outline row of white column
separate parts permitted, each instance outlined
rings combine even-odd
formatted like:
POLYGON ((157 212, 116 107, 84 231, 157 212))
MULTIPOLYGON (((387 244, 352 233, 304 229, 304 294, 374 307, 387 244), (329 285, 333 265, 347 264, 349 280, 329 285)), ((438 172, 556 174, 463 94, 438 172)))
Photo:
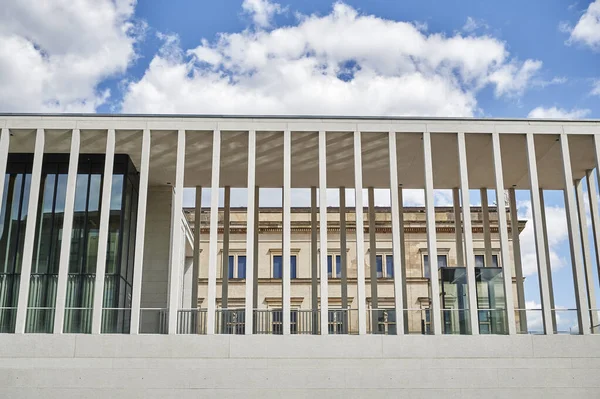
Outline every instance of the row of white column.
MULTIPOLYGON (((587 288, 581 244, 583 230, 579 221, 572 174, 567 134, 559 135, 564 173, 565 196, 580 333, 590 333, 590 272, 587 277, 587 288)), ((179 281, 182 262, 180 249, 184 238, 182 230, 178 223, 183 200, 186 131, 178 132, 176 171, 172 220, 171 257, 169 268, 168 333, 176 333, 180 290, 179 281)), ((544 324, 547 333, 552 333, 551 294, 548 272, 547 242, 544 238, 541 203, 533 133, 526 135, 528 169, 544 324)), ((131 314, 131 333, 137 334, 139 324, 151 134, 150 130, 143 130, 142 140, 140 177, 131 314)), ((431 299, 433 334, 441 334, 440 294, 438 280, 435 219, 431 133, 426 131, 423 135, 426 219, 428 253, 431 260, 431 299)), ((215 330, 217 260, 218 254, 218 214, 220 171, 221 132, 213 131, 213 156, 211 184, 209 243, 207 333, 212 334, 215 330)), ((290 334, 290 286, 291 196, 291 131, 284 131, 283 202, 283 334, 290 334)), ((112 179, 105 178, 102 189, 100 232, 92 320, 92 333, 100 333, 112 179)), ((29 217, 26 224, 15 332, 24 333, 33 253, 36 218, 29 217)), ((465 247, 465 263, 467 271, 469 309, 472 335, 479 332, 470 206, 462 206, 465 247)), ((76 129, 72 132, 64 218, 63 237, 71 237, 76 181, 80 147, 80 132, 76 129)), ((254 284, 255 226, 257 222, 255 212, 248 212, 247 227, 247 273, 245 313, 246 334, 252 334, 254 284)), ((66 289, 71 239, 61 239, 54 333, 61 333, 63 329, 66 289)), ((28 215, 37 215, 45 137, 44 129, 38 129, 36 133, 28 215)), ((354 169, 356 226, 364 226, 361 131, 354 131, 354 169)), ((400 189, 391 189, 393 259, 402 259, 400 207, 400 189)), ((366 299, 364 258, 359 256, 357 260, 357 297, 359 317, 359 334, 366 334, 366 299)), ((457 132, 461 199, 463 204, 469 204, 468 172, 464 132, 457 132)), ((319 131, 319 199, 321 204, 327 204, 326 155, 326 131, 319 131)), ((398 325, 404 326, 402 273, 401 262, 395 261, 394 266, 395 305, 398 325)), ((509 333, 514 334, 516 329, 513 308, 511 267, 505 267, 503 271, 509 333)), ((504 193, 499 133, 492 133, 492 143, 496 193, 504 193)), ((589 172, 587 177, 596 250, 600 240, 600 221, 596 196, 596 185, 589 172)), ((505 206, 498 206, 499 232, 503 265, 510 265, 505 206)), ((248 132, 248 188, 256 187, 256 131, 248 132)), ((327 276, 327 208, 320 206, 321 275, 327 276)), ((3 192, 10 137, 9 129, 3 128, 0 142, 0 199, 3 192)), ((396 149, 396 132, 389 131, 390 188, 398 188, 396 149)), ((107 133, 104 176, 112 176, 115 150, 115 130, 109 129, 107 133)), ((322 326, 328 325, 328 292, 327 279, 321 279, 320 290, 321 298, 320 317, 322 326)), ((356 228, 357 253, 364 253, 364 230, 356 228)), ((255 189, 248 189, 248 210, 258 207, 255 189)), ((600 159, 600 135, 594 135, 597 166, 600 159)), ((321 334, 327 334, 327 328, 321 328, 321 334)))

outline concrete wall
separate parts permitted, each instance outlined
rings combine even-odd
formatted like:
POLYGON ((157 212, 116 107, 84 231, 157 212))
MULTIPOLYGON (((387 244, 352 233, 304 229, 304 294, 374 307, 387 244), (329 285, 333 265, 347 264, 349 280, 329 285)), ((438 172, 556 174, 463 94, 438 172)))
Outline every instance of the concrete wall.
POLYGON ((189 398, 208 397, 229 398, 324 397, 347 398, 371 397, 450 398, 531 398, 600 397, 600 336, 351 336, 198 336, 34 335, 0 335, 0 398, 7 398, 189 398))

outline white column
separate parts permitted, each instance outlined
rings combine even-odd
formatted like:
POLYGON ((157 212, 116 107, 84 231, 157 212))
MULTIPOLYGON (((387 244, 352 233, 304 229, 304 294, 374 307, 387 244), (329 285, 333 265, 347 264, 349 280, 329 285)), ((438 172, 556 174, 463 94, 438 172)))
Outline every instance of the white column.
POLYGON ((455 223, 455 241, 457 257, 457 266, 461 267, 465 267, 464 258, 464 244, 462 234, 462 221, 461 214, 460 193, 458 188, 453 188, 453 207, 455 223))
MULTIPOLYGON (((514 306, 512 279, 512 271, 509 250, 507 223, 506 206, 504 198, 504 181, 502 165, 500 141, 498 133, 494 132, 492 135, 493 155, 497 204, 498 226, 501 248, 501 256, 504 284, 504 289, 507 313, 508 330, 510 335, 516 334, 516 330, 514 306)), ((512 226, 518 228, 519 226, 512 226)))
POLYGON ((194 237, 193 263, 192 284, 192 296, 190 305, 191 309, 198 309, 198 280, 200 268, 200 247, 201 225, 201 214, 202 192, 202 187, 197 185, 195 190, 194 237))
MULTIPOLYGON (((326 131, 320 131, 319 134, 319 220, 320 227, 319 235, 320 241, 320 259, 321 273, 320 296, 321 335, 328 335, 328 281, 327 260, 328 248, 327 241, 328 237, 327 224, 327 186, 326 163, 326 131)), ((332 263, 332 273, 335 273, 335 260, 332 263)))
POLYGON ((71 247, 73 222, 74 216, 75 192, 77 177, 79 160, 80 140, 80 133, 79 129, 73 129, 72 133, 68 172, 62 232, 60 251, 58 278, 56 291, 55 312, 54 326, 53 330, 55 334, 59 334, 63 332, 64 317, 66 297, 66 291, 68 275, 70 251, 71 247))
MULTIPOLYGON (((600 277, 600 214, 598 208, 598 191, 595 179, 593 175, 593 170, 589 170, 587 172, 588 194, 589 198, 593 235, 594 239, 594 243, 596 258, 596 263, 600 277)), ((596 169, 598 170, 598 166, 596 169)))
POLYGON ((142 134, 142 142, 140 172, 139 178, 138 201, 134 255, 134 267, 132 293, 131 319, 130 334, 139 334, 141 298, 144 257, 143 259, 145 239, 147 199, 148 194, 149 167, 151 143, 151 131, 145 128, 142 134))
MULTIPOLYGON (((587 301, 590 309, 597 309, 596 299, 594 278, 591 254, 591 250, 588 233, 587 221, 585 204, 583 190, 583 185, 582 180, 576 180, 576 199, 578 210, 578 218, 580 230, 583 253, 586 287, 587 301)), ((596 311, 585 313, 584 317, 590 317, 592 326, 598 325, 598 315, 596 311)))
POLYGON ((487 188, 481 188, 480 193, 482 206, 483 222, 484 246, 485 249, 484 264, 485 267, 491 267, 493 264, 492 257, 491 236, 490 223, 490 219, 488 201, 488 197, 487 188))
POLYGON ((43 157, 44 153, 45 137, 44 129, 37 129, 36 135, 34 155, 29 195, 25 235, 24 237, 23 256, 20 278, 20 285, 17 306, 17 311, 15 329, 15 333, 24 333, 25 327, 29 293, 30 279, 32 265, 38 204, 41 181, 43 157))
POLYGON ((355 203, 356 225, 356 246, 357 268, 357 297, 358 311, 359 335, 366 335, 366 295, 365 280, 364 247, 364 226, 363 203, 362 165, 361 133, 358 130, 354 132, 354 166, 355 188, 355 203))
MULTIPOLYGON (((539 277, 542 307, 543 321, 546 334, 553 334, 552 319, 552 314, 550 300, 550 291, 547 270, 547 260, 546 255, 541 213, 541 205, 539 193, 539 188, 536 157, 535 148, 534 137, 532 133, 526 134, 528 168, 530 183, 532 212, 534 228, 539 277)), ((513 225, 513 229, 519 227, 513 225)))
POLYGON ((471 334, 475 335, 479 335, 478 309, 475 276, 475 261, 473 249, 473 238, 471 222, 471 215, 468 176, 468 170, 466 149, 464 132, 457 132, 458 144, 460 188, 462 200, 462 212, 464 231, 465 253, 465 261, 467 276, 468 296, 471 330, 471 334))
POLYGON ((404 309, 402 300, 403 296, 402 275, 401 260, 404 255, 402 249, 400 239, 401 221, 399 213, 399 188, 397 169, 396 136, 396 131, 389 131, 389 157, 390 179, 391 205, 392 231, 393 265, 395 301, 396 316, 397 334, 401 335, 404 334, 404 309))
POLYGON ((575 295, 576 305, 578 312, 578 323, 580 334, 590 334, 590 322, 588 304, 586 294, 586 290, 584 270, 583 264, 580 232, 577 220, 577 213, 575 200, 569 147, 567 134, 563 133, 560 136, 560 141, 563 166, 566 204, 566 210, 569 233, 573 271, 573 277, 575 289, 575 295))
POLYGON ((209 254, 208 273, 207 304, 206 332, 209 336, 215 333, 216 291, 217 262, 218 256, 218 216, 219 210, 218 206, 219 202, 220 163, 221 131, 216 129, 213 133, 213 158, 211 174, 211 206, 209 236, 209 254))
POLYGON ((248 132, 248 157, 247 198, 247 224, 246 247, 246 269, 245 302, 245 334, 253 334, 253 309, 254 287, 254 279, 258 277, 254 275, 254 237, 255 217, 255 209, 258 205, 255 198, 255 185, 256 181, 255 176, 256 146, 256 133, 253 129, 248 132))
POLYGON ((108 240, 110 209, 113 175, 115 144, 115 129, 109 129, 107 135, 104 170, 101 203, 100 225, 99 229, 97 258, 92 315, 92 333, 97 334, 101 333, 101 326, 103 302, 105 273, 106 267, 106 256, 108 240))
POLYGON ((2 128, 1 132, 0 141, 0 202, 3 197, 3 193, 5 181, 5 177, 8 159, 9 146, 10 142, 10 132, 8 128, 2 128))
POLYGON ((291 266, 290 261, 291 252, 290 248, 291 244, 291 132, 288 130, 284 130, 284 154, 283 163, 284 167, 283 174, 283 232, 282 255, 282 309, 283 335, 290 335, 291 307, 291 279, 290 270, 291 266))
POLYGON ((427 243, 429 263, 430 264, 431 300, 431 320, 433 324, 433 334, 438 335, 442 333, 439 279, 437 263, 437 247, 434 198, 433 177, 433 171, 431 145, 431 134, 427 130, 423 135, 424 164, 425 174, 425 198, 427 243))

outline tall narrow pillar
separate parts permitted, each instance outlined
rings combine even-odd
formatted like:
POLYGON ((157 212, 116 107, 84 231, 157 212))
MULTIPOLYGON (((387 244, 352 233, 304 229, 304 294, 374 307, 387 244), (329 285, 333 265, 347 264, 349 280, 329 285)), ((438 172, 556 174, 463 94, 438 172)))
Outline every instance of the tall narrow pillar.
POLYGON ((74 215, 75 193, 79 161, 80 139, 80 133, 79 129, 73 129, 72 133, 66 191, 62 233, 59 262, 58 278, 56 292, 56 300, 54 325, 53 329, 54 333, 59 334, 63 332, 64 315, 65 307, 71 242, 74 215))
POLYGON ((317 188, 313 186, 311 189, 311 295, 312 317, 311 323, 312 323, 312 334, 318 334, 319 330, 319 317, 318 312, 319 306, 318 299, 319 301, 319 296, 317 288, 318 269, 317 220, 317 188))
POLYGON ((437 246, 436 231, 435 214, 432 159, 431 142, 431 133, 427 131, 423 133, 423 141, 425 180, 425 198, 427 244, 430 269, 431 308, 431 319, 433 326, 433 334, 437 335, 442 334, 439 277, 437 262, 437 246))
MULTIPOLYGON (((406 269, 406 256, 404 228, 404 216, 403 193, 402 187, 398 187, 399 218, 400 224, 399 233, 399 237, 401 253, 400 262, 402 297, 402 304, 405 309, 410 309, 412 305, 408 303, 407 286, 406 278, 407 274, 406 269)), ((409 323, 408 312, 403 312, 403 330, 407 335, 409 332, 409 323)), ((394 262, 398 262, 395 259, 394 262)))
POLYGON ((376 258, 377 254, 375 213, 374 200, 374 187, 368 187, 368 211, 369 245, 370 280, 371 296, 371 310, 370 314, 371 322, 371 331, 373 334, 377 332, 378 320, 378 313, 377 309, 379 308, 378 302, 377 279, 377 271, 376 258))
POLYGON ((364 226, 363 203, 362 165, 361 133, 357 129, 354 133, 354 167, 355 189, 356 239, 357 273, 357 295, 359 335, 366 335, 366 293, 365 284, 364 243, 364 226))
MULTIPOLYGON (((253 247, 254 258, 251 266, 254 270, 253 275, 253 292, 252 301, 254 309, 258 309, 258 303, 259 291, 258 287, 259 275, 259 261, 258 263, 259 255, 259 226, 260 228, 259 198, 260 190, 257 185, 254 189, 255 202, 254 211, 254 227, 253 232, 254 236, 253 247)), ((253 325, 253 332, 256 333, 256 320, 254 320, 253 325)))
POLYGON ((283 176, 283 227, 282 274, 283 278, 282 281, 283 285, 282 290, 282 308, 283 314, 282 318, 284 335, 289 335, 291 331, 290 327, 291 315, 291 258, 291 199, 291 132, 288 130, 284 130, 284 155, 283 163, 284 167, 283 176))
POLYGON ((4 188, 6 171, 8 160, 9 149, 10 141, 10 132, 8 128, 1 128, 0 145, 0 201, 4 195, 4 188))
POLYGON ((509 206, 511 222, 511 232, 513 251, 513 258, 515 274, 517 297, 517 307, 519 310, 519 332, 524 333, 528 332, 527 321, 527 316, 525 308, 526 307, 524 289, 524 279, 522 269, 521 253, 520 244, 518 220, 518 215, 516 203, 516 196, 514 188, 508 188, 509 200, 509 206))
POLYGON ((15 333, 24 333, 26 320, 33 255, 34 250, 35 232, 41 180, 45 141, 45 134, 44 129, 37 129, 29 195, 27 216, 25 231, 21 269, 15 329, 15 333))
MULTIPOLYGON (((320 291, 321 307, 320 311, 321 325, 321 335, 328 335, 328 285, 327 262, 328 249, 327 208, 327 200, 326 143, 326 131, 319 131, 319 200, 320 250, 321 278, 320 291)), ((332 263, 332 272, 335 273, 335 260, 332 263)))
POLYGON ((248 165, 247 188, 247 210, 246 243, 246 271, 245 294, 245 334, 251 334, 254 332, 253 327, 254 292, 254 281, 259 277, 255 274, 254 267, 254 260, 257 255, 254 248, 255 240, 255 223, 258 223, 255 212, 258 207, 255 194, 256 190, 254 189, 256 182, 255 166, 256 156, 256 131, 251 129, 248 133, 248 165))
POLYGON ((211 175, 211 206, 209 233, 209 257, 208 270, 207 307, 206 330, 208 335, 215 334, 216 298, 216 283, 218 250, 218 229, 219 197, 221 138, 221 131, 216 129, 213 133, 213 146, 212 151, 213 157, 211 175))
POLYGON ((478 335, 479 331, 478 310, 476 284, 475 279, 475 261, 473 249, 473 237, 471 221, 471 215, 468 176, 467 156, 466 151, 465 136, 464 132, 458 132, 457 136, 458 140, 459 173, 462 202, 462 214, 464 230, 465 254, 465 261, 467 277, 469 312, 471 330, 471 334, 478 335))
POLYGON ((132 289, 131 322, 130 333, 135 334, 139 334, 142 283, 144 259, 143 257, 144 253, 145 240, 147 199, 148 195, 149 166, 151 143, 151 131, 146 128, 143 132, 139 181, 138 207, 137 211, 134 262, 133 284, 132 289))
POLYGON ((543 321, 545 332, 547 334, 553 334, 551 302, 550 299, 550 290, 547 269, 548 260, 546 254, 541 212, 542 214, 539 192, 539 188, 535 147, 534 137, 532 133, 526 133, 527 157, 530 185, 532 210, 538 266, 538 271, 541 296, 543 321))
MULTIPOLYGON (((393 262, 394 284, 394 301, 397 326, 403 326, 397 329, 397 334, 404 335, 404 313, 403 308, 404 286, 402 285, 403 273, 401 266, 401 259, 405 256, 400 241, 401 235, 400 231, 402 227, 402 220, 399 213, 399 199, 400 197, 399 192, 401 189, 398 182, 396 145, 396 131, 389 131, 389 158, 390 180, 391 208, 393 262)), ((382 265, 383 268, 388 265, 382 265)))
POLYGON ((98 247, 94 291, 92 315, 92 333, 97 334, 101 333, 101 325, 103 309, 103 302, 106 266, 106 258, 108 242, 110 211, 110 207, 112 188, 114 160, 115 144, 115 133, 114 129, 109 129, 107 133, 106 150, 103 180, 102 188, 100 222, 98 241, 98 247))
POLYGON ((464 244, 462 234, 462 219, 461 215, 460 194, 459 188, 452 188, 453 196, 453 206, 455 225, 455 240, 457 263, 457 267, 465 267, 464 258, 464 244))
POLYGON ((487 188, 481 188, 480 192, 482 207, 483 228, 484 242, 485 253, 484 260, 484 267, 493 267, 492 253, 491 238, 490 219, 487 188))
MULTIPOLYGON (((347 268, 347 247, 346 214, 346 206, 345 187, 340 187, 339 191, 340 211, 340 256, 341 278, 341 297, 342 309, 348 309, 348 291, 347 268)), ((347 332, 348 325, 345 326, 347 332)), ((333 262, 334 266, 335 262, 333 262)))
MULTIPOLYGON (((593 170, 588 170, 586 175, 588 186, 588 192, 593 235, 596 258, 596 263, 598 270, 598 276, 600 276, 600 214, 598 208, 598 191, 596 181, 593 175, 593 170)), ((599 332, 599 327, 596 322, 594 332, 599 332)), ((595 312, 598 316, 598 311, 595 312)))
MULTIPOLYGON (((546 216, 544 198, 544 192, 543 188, 539 188, 540 197, 541 219, 542 223, 543 239, 546 244, 544 249, 546 254, 547 263, 546 265, 548 281, 549 295, 550 305, 551 309, 555 309, 554 293, 553 284, 550 256, 548 235, 547 231, 546 216)), ((551 313, 553 331, 557 331, 557 316, 553 310, 551 313)))
POLYGON ((191 298, 190 309, 198 309, 198 283, 200 267, 200 248, 201 226, 202 193, 202 186, 196 186, 195 193, 194 225, 194 238, 193 261, 192 281, 191 298))
MULTIPOLYGON (((229 271, 229 244, 230 222, 230 212, 231 190, 230 186, 224 186, 224 206, 223 229, 222 254, 222 282, 221 305, 222 309, 228 309, 228 293, 229 271)), ((224 323, 226 321, 224 316, 223 321, 224 323)))
POLYGON ((591 329, 587 297, 586 292, 585 275, 582 254, 580 231, 577 216, 577 207, 574 194, 574 189, 571 163, 567 133, 560 134, 560 142, 563 166, 565 194, 566 199, 565 203, 566 207, 567 221, 572 262, 576 304, 578 317, 578 325, 580 334, 591 334, 591 329))
MULTIPOLYGON (((594 279, 590 244, 589 240, 585 205, 582 180, 576 180, 575 184, 576 188, 576 199, 578 210, 578 217, 583 253, 587 299, 587 304, 590 309, 597 309, 594 279)), ((598 325, 598 316, 597 311, 591 311, 589 315, 592 326, 598 325)), ((583 316, 588 317, 588 313, 583 316)))
POLYGON ((171 228, 171 242, 169 271, 168 322, 168 334, 177 334, 178 314, 180 299, 180 293, 181 275, 183 268, 183 264, 182 253, 185 239, 183 231, 182 218, 184 180, 185 160, 185 130, 179 130, 178 132, 175 185, 173 198, 171 228))
POLYGON ((501 256, 503 271, 505 300, 507 312, 508 331, 510 335, 516 334, 516 330, 514 306, 512 280, 512 273, 510 261, 506 211, 506 206, 504 198, 504 182, 499 135, 495 131, 492 135, 492 145, 494 168, 494 172, 497 202, 498 227, 501 249, 501 256))

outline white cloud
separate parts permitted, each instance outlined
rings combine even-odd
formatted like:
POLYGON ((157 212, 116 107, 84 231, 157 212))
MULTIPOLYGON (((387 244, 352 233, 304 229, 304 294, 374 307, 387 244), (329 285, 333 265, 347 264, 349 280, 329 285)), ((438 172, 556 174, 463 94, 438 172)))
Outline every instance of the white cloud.
POLYGON ((470 33, 475 31, 481 28, 488 29, 489 29, 489 25, 486 24, 485 21, 476 19, 470 16, 468 16, 466 21, 462 28, 463 31, 470 33))
POLYGON ((245 13, 249 14, 252 18, 254 23, 259 27, 270 27, 272 19, 274 15, 283 12, 282 7, 277 3, 272 3, 268 0, 244 0, 242 6, 245 13))
POLYGON ((571 28, 568 24, 562 23, 559 25, 559 29, 570 33, 570 36, 566 44, 577 43, 581 43, 593 49, 600 49, 600 0, 597 0, 590 4, 585 13, 581 17, 575 26, 571 28))
MULTIPOLYGON (((184 51, 177 49, 155 56, 143 77, 128 84, 122 107, 125 112, 252 114, 316 114, 469 116, 478 113, 476 94, 487 85, 496 86, 497 95, 518 95, 526 89, 531 78, 541 66, 541 61, 527 60, 523 64, 511 58, 503 42, 488 36, 447 36, 437 33, 427 33, 414 23, 393 21, 370 15, 362 15, 346 4, 336 3, 329 15, 298 16, 297 25, 268 29, 257 23, 256 30, 249 29, 236 33, 221 33, 216 41, 201 40, 198 47, 184 51)), ((248 8, 251 15, 264 21, 257 8, 248 8)), ((275 5, 264 1, 259 4, 275 5)))
POLYGON ((590 114, 591 111, 588 109, 579 109, 575 108, 570 111, 562 108, 553 107, 549 108, 542 107, 540 106, 530 111, 527 118, 541 118, 564 119, 580 119, 585 117, 590 114))
MULTIPOLYGON (((550 263, 552 270, 557 270, 566 266, 569 262, 560 255, 556 250, 560 244, 565 242, 568 238, 568 233, 565 208, 556 206, 550 206, 546 205, 545 210, 548 240, 548 245, 550 256, 550 263)), ((520 236, 521 253, 523 272, 524 277, 537 275, 537 259, 534 230, 533 225, 531 203, 530 201, 517 201, 519 219, 528 221, 520 236)))
POLYGON ((93 111, 108 98, 110 92, 98 89, 98 84, 106 78, 124 72, 135 57, 134 45, 139 26, 131 22, 135 1, 127 0, 113 0, 81 1, 60 0, 49 2, 24 0, 4 2, 0 11, 0 88, 0 111, 93 111))
POLYGON ((592 89, 590 93, 592 95, 600 96, 600 79, 593 81, 592 89))

